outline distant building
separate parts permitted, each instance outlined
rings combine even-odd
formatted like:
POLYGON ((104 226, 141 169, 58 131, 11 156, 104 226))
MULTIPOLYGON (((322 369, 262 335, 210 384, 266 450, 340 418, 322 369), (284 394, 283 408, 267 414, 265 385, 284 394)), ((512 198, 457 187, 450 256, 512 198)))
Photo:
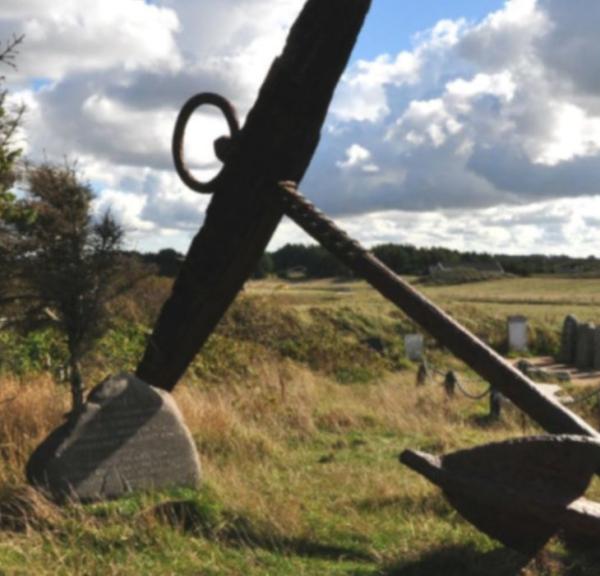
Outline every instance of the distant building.
POLYGON ((427 268, 429 273, 425 279, 425 281, 436 284, 455 284, 482 281, 503 277, 505 273, 503 268, 499 262, 495 260, 484 262, 471 262, 461 263, 457 265, 450 265, 440 262, 427 268))
POLYGON ((292 267, 288 268, 285 272, 285 278, 291 280, 299 280, 307 278, 307 267, 299 265, 292 267))
POLYGON ((478 262, 471 262, 461 263, 458 265, 450 265, 440 262, 439 262, 434 265, 429 266, 429 276, 443 275, 459 271, 473 271, 485 273, 500 274, 504 274, 504 270, 501 264, 496 260, 490 260, 492 261, 478 262))

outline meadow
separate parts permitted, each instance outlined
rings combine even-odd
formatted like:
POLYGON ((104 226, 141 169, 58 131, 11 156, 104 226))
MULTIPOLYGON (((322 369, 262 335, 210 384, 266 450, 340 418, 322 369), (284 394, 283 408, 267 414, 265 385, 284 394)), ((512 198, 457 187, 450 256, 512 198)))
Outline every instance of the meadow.
MULTIPOLYGON (((540 429, 510 406, 498 422, 489 421, 487 400, 447 399, 438 378, 419 388, 415 384, 417 366, 404 358, 403 335, 416 329, 409 320, 361 282, 315 281, 290 283, 274 279, 249 283, 174 393, 200 451, 204 480, 201 490, 183 489, 132 496, 107 504, 56 506, 25 485, 22 468, 34 446, 61 420, 68 408, 68 388, 56 380, 56 361, 50 363, 47 356, 61 356, 50 333, 20 338, 3 335, 4 355, 11 358, 0 379, 0 574, 322 575, 388 576, 455 575, 596 575, 600 564, 598 552, 574 552, 556 539, 535 559, 528 559, 477 532, 447 504, 439 491, 398 462, 398 454, 407 447, 440 453, 496 440, 536 433, 540 429)), ((581 320, 600 320, 600 280, 532 277, 450 286, 421 287, 430 297, 500 350, 505 346, 506 316, 522 313, 529 318, 533 353, 555 353, 564 316, 574 312, 581 320)), ((88 383, 135 365, 157 308, 169 289, 168 281, 154 279, 114 306, 118 322, 87 360, 88 383)), ((427 358, 439 368, 457 370, 477 392, 487 385, 428 338, 427 358)), ((600 412, 593 399, 577 408, 593 425, 600 425, 600 412)), ((592 484, 588 496, 600 498, 600 485, 592 484)))

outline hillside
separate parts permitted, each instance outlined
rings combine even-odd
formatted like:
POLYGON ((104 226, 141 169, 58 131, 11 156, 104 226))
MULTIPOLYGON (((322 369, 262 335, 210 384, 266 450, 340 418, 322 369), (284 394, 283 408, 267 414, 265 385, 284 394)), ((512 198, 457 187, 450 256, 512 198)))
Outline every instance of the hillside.
MULTIPOLYGON (((67 387, 54 383, 40 360, 52 352, 52 335, 38 335, 38 345, 2 334, 16 364, 21 354, 20 376, 5 365, 0 388, 0 564, 0 574, 278 574, 419 575, 597 574, 594 557, 572 552, 556 541, 532 563, 479 533, 456 514, 434 487, 398 463, 397 455, 406 447, 442 452, 536 432, 536 427, 509 408, 500 422, 489 423, 487 402, 445 397, 439 379, 422 388, 414 386, 417 366, 404 360, 402 335, 415 329, 408 320, 362 283, 326 281, 290 283, 273 280, 250 283, 175 393, 200 452, 205 480, 203 490, 137 495, 114 503, 58 509, 24 487, 22 466, 35 444, 62 419, 68 400, 67 387), (380 338, 382 350, 373 349, 373 338, 380 338)), ((570 281, 560 279, 532 278, 427 288, 426 293, 499 348, 503 345, 506 315, 520 313, 530 317, 535 345, 545 352, 553 351, 564 314, 572 311, 584 319, 600 318, 599 280, 570 281)), ((122 368, 131 368, 140 352, 148 328, 169 282, 152 278, 153 298, 131 295, 114 308, 119 321, 86 364, 91 383, 122 368)), ((477 390, 486 389, 466 368, 429 341, 429 359, 440 368, 455 368, 477 390)), ((597 423, 596 405, 593 400, 578 407, 591 423, 597 423)), ((591 497, 600 498, 600 486, 592 486, 591 497)))

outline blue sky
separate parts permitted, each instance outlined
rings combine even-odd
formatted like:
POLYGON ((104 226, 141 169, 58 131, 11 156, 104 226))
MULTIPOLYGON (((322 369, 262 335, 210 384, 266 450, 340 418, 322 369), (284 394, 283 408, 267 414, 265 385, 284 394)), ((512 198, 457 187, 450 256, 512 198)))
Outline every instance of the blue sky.
MULTIPOLYGON (((600 243, 600 74, 600 2, 596 0, 482 0, 432 1, 375 0, 350 64, 339 85, 323 132, 322 141, 301 189, 366 245, 387 242, 509 253, 597 254, 600 243)), ((61 160, 66 156, 75 159, 98 193, 97 210, 111 206, 126 226, 132 246, 143 251, 171 247, 184 251, 202 222, 208 199, 189 192, 174 175, 169 146, 175 117, 182 103, 198 90, 219 91, 235 103, 243 119, 304 0, 58 0, 4 0, 0 5, 0 38, 23 32, 27 36, 18 58, 19 69, 7 75, 12 100, 28 105, 21 139, 29 159, 61 160)), ((215 168, 211 142, 222 133, 223 121, 200 112, 191 124, 186 153, 199 176, 208 176, 215 168)), ((270 247, 309 239, 287 220, 279 229, 270 247)))
POLYGON ((479 20, 491 12, 499 9, 505 3, 501 0, 457 0, 453 1, 435 0, 419 0, 415 1, 395 0, 373 0, 372 6, 353 58, 374 58, 383 53, 391 53, 411 49, 413 36, 422 31, 432 27, 440 20, 465 18, 472 21, 479 20))

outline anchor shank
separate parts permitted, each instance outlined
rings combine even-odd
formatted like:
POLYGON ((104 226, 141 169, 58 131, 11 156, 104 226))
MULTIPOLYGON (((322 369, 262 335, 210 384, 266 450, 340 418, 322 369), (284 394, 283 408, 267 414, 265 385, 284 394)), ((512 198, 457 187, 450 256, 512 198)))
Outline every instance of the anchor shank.
POLYGON ((404 311, 407 315, 474 370, 485 380, 505 395, 534 420, 549 432, 557 434, 575 434, 600 437, 597 431, 577 415, 539 390, 534 383, 488 346, 424 296, 418 292, 359 244, 351 239, 298 192, 294 184, 282 182, 272 193, 281 203, 286 214, 309 234, 358 275, 366 280, 387 299, 404 311))
POLYGON ((370 5, 370 0, 308 0, 292 29, 283 52, 274 62, 229 156, 206 214, 204 224, 192 243, 170 296, 164 305, 137 371, 137 376, 153 386, 169 390, 174 387, 255 268, 282 216, 281 209, 268 192, 274 183, 284 179, 301 180, 311 160, 320 138, 320 131, 336 86, 349 58, 370 5))

